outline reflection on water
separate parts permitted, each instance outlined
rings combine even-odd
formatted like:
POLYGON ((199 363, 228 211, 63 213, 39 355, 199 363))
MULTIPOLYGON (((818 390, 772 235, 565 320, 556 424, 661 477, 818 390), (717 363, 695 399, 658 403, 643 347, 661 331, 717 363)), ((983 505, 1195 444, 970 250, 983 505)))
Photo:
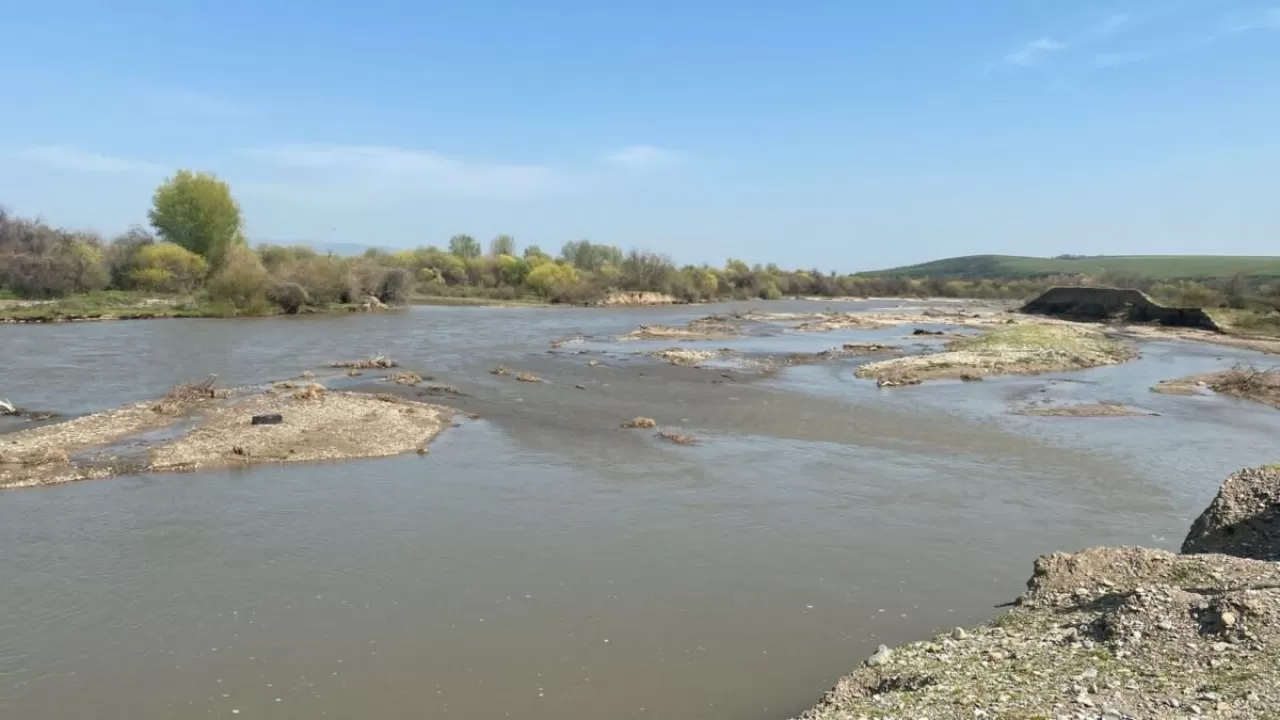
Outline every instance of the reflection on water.
MULTIPOLYGON (((75 414, 156 395, 171 383, 217 372, 227 384, 263 383, 338 359, 381 352, 470 393, 459 401, 485 418, 441 435, 430 456, 182 475, 146 475, 0 495, 0 717, 173 718, 199 715, 253 717, 781 718, 799 710, 877 646, 984 619, 1020 590, 1036 553, 1104 542, 1174 546, 1226 471, 1257 461, 1278 427, 1271 410, 1216 398, 1173 398, 1148 393, 1153 381, 1231 365, 1240 351, 1173 343, 1146 344, 1137 363, 1050 378, 1015 378, 881 391, 851 375, 856 359, 795 367, 759 382, 711 385, 702 371, 647 362, 612 362, 649 345, 606 341, 641 324, 675 324, 742 306, 591 311, 554 309, 421 308, 395 315, 226 321, 167 321, 0 328, 6 378, 27 406, 75 414), (1007 411, 1042 395, 1061 402, 1115 401, 1161 414, 1157 417, 1086 419, 1020 417, 1007 411), (617 424, 640 413, 696 433, 704 444, 678 448, 617 424), (600 368, 547 352, 550 338, 589 335, 611 354, 600 368), (487 374, 496 363, 534 371, 549 381, 536 387, 487 374)), ((814 335, 770 329, 735 346, 747 352, 813 352, 853 341, 904 341, 911 328, 814 335)))

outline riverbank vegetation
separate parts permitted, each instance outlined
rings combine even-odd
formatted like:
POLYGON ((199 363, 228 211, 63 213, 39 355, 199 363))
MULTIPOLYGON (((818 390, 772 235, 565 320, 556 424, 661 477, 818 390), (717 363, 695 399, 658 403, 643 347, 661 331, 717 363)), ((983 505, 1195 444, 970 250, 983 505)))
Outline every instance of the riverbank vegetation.
POLYGON ((1234 309, 1231 320, 1244 331, 1280 333, 1280 270, 1270 273, 1241 271, 1259 264, 1162 259, 1145 272, 1135 257, 1119 263, 1076 260, 976 256, 874 273, 845 274, 817 269, 786 270, 774 264, 753 265, 731 258, 721 267, 675 264, 667 255, 580 240, 565 243, 555 255, 534 245, 521 248, 514 237, 502 234, 486 243, 462 233, 442 243, 391 252, 371 249, 358 258, 320 253, 308 246, 259 244, 251 249, 231 187, 212 175, 181 170, 156 189, 148 216, 151 228, 136 228, 109 240, 90 232, 63 229, 0 211, 0 319, 21 320, 123 317, 255 315, 380 307, 408 302, 523 302, 588 304, 615 302, 695 302, 754 298, 875 296, 1027 299, 1056 284, 1097 284, 1138 288, 1171 305, 1234 309))
POLYGON ((1256 402, 1267 404, 1280 409, 1280 370, 1259 368, 1253 366, 1237 365, 1226 370, 1183 378, 1162 381, 1152 388, 1155 392, 1174 395, 1198 395, 1207 390, 1226 395, 1256 402))

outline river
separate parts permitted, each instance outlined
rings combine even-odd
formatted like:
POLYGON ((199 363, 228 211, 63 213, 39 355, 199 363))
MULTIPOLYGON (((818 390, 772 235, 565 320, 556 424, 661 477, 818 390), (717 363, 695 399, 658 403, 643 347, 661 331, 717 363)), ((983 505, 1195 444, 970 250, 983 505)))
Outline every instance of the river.
MULTIPOLYGON (((216 373, 226 385, 261 383, 313 370, 323 377, 328 361, 380 352, 466 392, 459 424, 436 439, 428 456, 185 474, 132 476, 0 494, 0 718, 437 718, 778 720, 795 715, 876 648, 987 619, 1021 591, 1036 554, 1108 543, 1174 548, 1226 473, 1269 461, 1280 415, 1268 408, 1217 397, 1168 397, 1148 392, 1153 382, 1258 359, 1245 351, 1179 342, 1146 343, 1131 364, 1060 375, 882 390, 852 377, 852 360, 796 366, 752 381, 644 360, 633 353, 681 343, 611 341, 642 323, 673 323, 750 304, 675 308, 596 309, 421 307, 391 314, 228 320, 169 320, 0 327, 0 394, 30 408, 76 415, 156 396, 171 384, 216 373), (1033 398, 1126 402, 1158 416, 1083 419, 1015 416, 1009 407, 1033 398), (618 425, 640 414, 697 435, 703 443, 681 448, 618 425), (520 383, 487 372, 498 364, 539 374, 543 384, 520 383), (548 353, 550 339, 579 335, 590 341, 548 353)), ((823 349, 858 339, 900 337, 911 328, 816 335, 769 331, 723 344, 761 352, 823 349)), ((783 301, 769 310, 818 309, 820 305, 783 301)))

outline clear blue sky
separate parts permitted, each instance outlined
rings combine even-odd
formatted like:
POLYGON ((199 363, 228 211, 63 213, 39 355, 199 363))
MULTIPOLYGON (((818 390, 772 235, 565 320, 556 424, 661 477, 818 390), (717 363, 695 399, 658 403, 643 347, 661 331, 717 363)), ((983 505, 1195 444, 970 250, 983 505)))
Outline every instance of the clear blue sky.
POLYGON ((721 262, 727 256, 794 266, 857 270, 971 253, 1280 253, 1280 4, 1245 0, 851 0, 783 3, 736 0, 359 2, 117 0, 113 2, 6 2, 0 48, 0 203, 16 213, 109 234, 143 221, 153 187, 178 166, 214 171, 233 185, 252 240, 346 242, 391 246, 441 244, 460 231, 485 239, 503 231, 552 251, 577 238, 669 252, 680 262, 721 262))

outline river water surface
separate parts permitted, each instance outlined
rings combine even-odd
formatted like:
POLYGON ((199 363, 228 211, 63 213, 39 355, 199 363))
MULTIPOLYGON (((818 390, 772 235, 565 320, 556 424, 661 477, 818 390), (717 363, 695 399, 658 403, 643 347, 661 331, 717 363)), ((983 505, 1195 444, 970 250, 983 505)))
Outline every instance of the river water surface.
MULTIPOLYGON (((75 415, 156 396, 171 384, 216 372, 227 386, 272 381, 378 351, 467 393, 454 404, 479 416, 441 434, 428 456, 189 474, 134 476, 0 494, 0 718, 183 718, 672 718, 778 720, 799 712, 879 645, 919 639, 938 629, 984 621, 1021 590, 1036 554, 1100 544, 1139 544, 1173 549, 1227 472, 1276 459, 1267 452, 1280 425, 1273 409, 1215 397, 1166 397, 1147 391, 1155 381, 1258 360, 1244 351, 1185 343, 1147 343, 1131 364, 1057 376, 949 383, 882 391, 852 376, 853 360, 790 367, 761 378, 658 364, 634 354, 680 343, 611 341, 642 323, 668 323, 748 306, 603 310, 416 307, 404 313, 249 320, 177 320, 0 327, 0 394, 26 407, 75 415), (1019 416, 1009 409, 1042 401, 1127 403, 1156 416, 1087 419, 1019 416), (703 444, 681 448, 618 425, 637 414, 697 435, 703 444), (538 373, 547 383, 527 384, 488 374, 498 364, 538 373), (589 337, 548 354, 551 338, 589 337)), ((812 335, 763 326, 744 339, 717 343, 750 352, 811 351, 867 339, 901 339, 911 328, 812 335)), ((769 310, 820 309, 799 303, 770 303, 769 310)))

